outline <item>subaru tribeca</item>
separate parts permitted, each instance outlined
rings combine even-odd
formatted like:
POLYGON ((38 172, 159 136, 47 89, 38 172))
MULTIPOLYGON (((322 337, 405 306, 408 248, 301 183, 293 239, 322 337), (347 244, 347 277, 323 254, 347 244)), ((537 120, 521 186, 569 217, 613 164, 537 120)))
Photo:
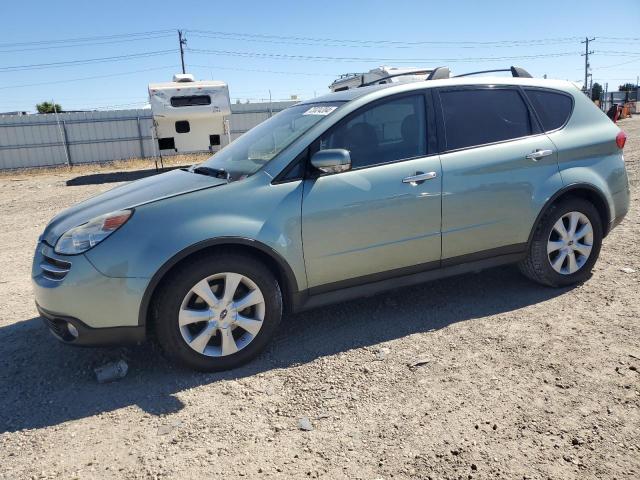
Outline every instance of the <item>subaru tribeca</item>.
POLYGON ((342 91, 296 104, 259 125, 203 163, 130 183, 89 199, 57 215, 39 238, 32 274, 38 311, 57 338, 73 345, 100 345, 142 341, 153 332, 166 354, 192 368, 204 371, 231 369, 255 357, 270 340, 284 314, 430 280, 515 262, 526 277, 553 288, 586 281, 599 255, 602 239, 622 220, 629 206, 629 187, 623 156, 625 135, 572 83, 519 77, 467 77, 369 86, 342 91))

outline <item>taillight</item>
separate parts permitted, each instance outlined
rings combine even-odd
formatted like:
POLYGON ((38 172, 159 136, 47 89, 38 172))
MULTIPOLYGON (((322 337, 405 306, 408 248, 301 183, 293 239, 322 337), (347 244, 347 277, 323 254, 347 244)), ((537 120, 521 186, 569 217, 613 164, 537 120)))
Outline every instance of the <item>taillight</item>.
POLYGON ((625 145, 627 137, 624 131, 621 130, 617 135, 616 138, 616 143, 618 147, 618 148, 623 149, 625 145))

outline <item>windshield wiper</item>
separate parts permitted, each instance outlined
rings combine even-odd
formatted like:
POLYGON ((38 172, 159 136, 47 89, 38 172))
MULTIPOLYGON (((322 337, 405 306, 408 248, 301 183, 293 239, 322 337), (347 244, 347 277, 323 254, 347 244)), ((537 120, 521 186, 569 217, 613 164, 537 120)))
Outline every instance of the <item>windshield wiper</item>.
POLYGON ((223 169, 218 169, 210 167, 202 166, 198 166, 196 167, 192 167, 191 171, 196 174, 200 174, 223 179, 228 180, 229 176, 227 172, 223 169))

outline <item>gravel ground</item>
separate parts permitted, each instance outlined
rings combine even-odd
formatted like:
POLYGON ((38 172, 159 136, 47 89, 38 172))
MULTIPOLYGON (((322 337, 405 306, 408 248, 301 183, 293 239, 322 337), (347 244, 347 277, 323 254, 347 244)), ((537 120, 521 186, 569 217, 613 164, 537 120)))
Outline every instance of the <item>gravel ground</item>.
POLYGON ((591 280, 573 289, 552 290, 528 282, 512 267, 500 268, 308 312, 286 320, 271 347, 252 364, 225 374, 196 374, 170 365, 151 344, 129 349, 80 349, 61 345, 43 328, 34 307, 29 278, 31 257, 40 231, 56 212, 88 196, 112 188, 116 183, 82 184, 119 178, 87 177, 85 173, 54 172, 0 177, 0 252, 4 263, 0 275, 0 478, 266 478, 456 479, 460 478, 601 479, 640 478, 640 242, 640 117, 620 123, 629 135, 625 156, 632 184, 632 210, 625 220, 606 240, 591 280), (123 357, 129 364, 129 374, 119 382, 102 385, 96 383, 92 368, 123 357))

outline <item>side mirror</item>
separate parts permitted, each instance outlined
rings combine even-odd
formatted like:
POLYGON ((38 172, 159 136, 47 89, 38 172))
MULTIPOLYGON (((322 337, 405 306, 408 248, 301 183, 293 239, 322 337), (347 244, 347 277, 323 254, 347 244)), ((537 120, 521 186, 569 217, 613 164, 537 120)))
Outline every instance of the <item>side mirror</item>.
POLYGON ((337 173, 346 171, 351 168, 351 160, 349 151, 344 149, 327 149, 325 150, 321 150, 315 153, 311 159, 311 164, 317 169, 324 173, 337 173))

